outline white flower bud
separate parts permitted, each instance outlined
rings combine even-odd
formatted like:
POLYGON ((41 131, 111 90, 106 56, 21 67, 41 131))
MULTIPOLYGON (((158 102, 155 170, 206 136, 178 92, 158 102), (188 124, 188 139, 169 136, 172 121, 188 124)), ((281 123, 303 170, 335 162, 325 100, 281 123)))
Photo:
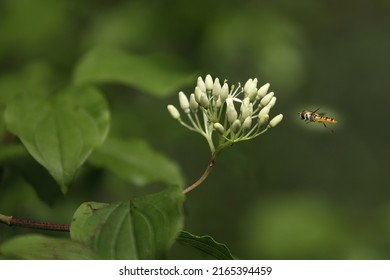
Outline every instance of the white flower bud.
POLYGON ((199 104, 197 102, 195 99, 195 95, 193 92, 190 96, 190 102, 189 100, 191 111, 194 113, 196 113, 198 109, 199 104))
POLYGON ((209 101, 207 95, 204 93, 202 93, 200 100, 200 104, 203 108, 208 109, 209 107, 209 101))
POLYGON ((284 115, 280 114, 276 116, 269 122, 269 126, 273 128, 274 127, 275 127, 282 121, 283 117, 283 116, 284 115))
POLYGON ((252 86, 253 88, 253 81, 252 79, 248 79, 244 86, 244 92, 248 92, 248 88, 249 90, 252 86))
POLYGON ((172 105, 168 105, 167 108, 172 117, 177 120, 180 119, 180 114, 178 110, 177 111, 176 107, 172 105))
POLYGON ((194 90, 195 95, 195 99, 199 104, 200 100, 202 93, 205 93, 203 92, 202 91, 198 86, 196 87, 195 88, 195 92, 194 90))
POLYGON ((275 105, 277 98, 274 96, 273 96, 267 106, 269 106, 271 108, 275 105))
POLYGON ((254 90, 250 92, 248 92, 248 97, 249 97, 251 102, 252 102, 256 99, 257 95, 257 91, 255 87, 254 90))
POLYGON ((240 108, 241 116, 240 115, 241 120, 245 120, 247 117, 252 115, 252 110, 253 106, 252 103, 249 102, 249 98, 244 98, 244 99, 242 103, 240 108))
POLYGON ((262 106, 266 106, 270 101, 274 95, 274 93, 272 92, 270 92, 261 99, 260 103, 262 106))
POLYGON ((206 92, 206 86, 202 78, 202 77, 199 76, 197 81, 197 85, 202 92, 206 92))
POLYGON ((223 126, 219 123, 217 122, 218 123, 214 123, 214 128, 218 133, 222 135, 223 133, 224 135, 225 130, 223 126))
POLYGON ((252 123, 252 119, 249 115, 248 117, 246 117, 242 125, 242 129, 245 131, 249 130, 251 127, 252 123))
POLYGON ((240 130, 241 126, 241 121, 237 119, 236 119, 231 126, 231 129, 233 133, 237 133, 240 130))
POLYGON ((255 78, 254 77, 253 82, 255 89, 257 86, 257 82, 258 82, 257 78, 255 78))
POLYGON ((219 96, 220 96, 221 90, 222 88, 218 78, 216 78, 213 85, 212 93, 214 100, 218 100, 219 96))
POLYGON ((237 116, 238 116, 237 112, 233 104, 234 103, 228 103, 226 112, 228 119, 229 123, 233 123, 236 119, 237 121, 237 116))
POLYGON ((265 114, 268 115, 270 111, 270 107, 268 106, 264 106, 266 107, 263 107, 260 111, 258 115, 259 120, 263 114, 264 116, 265 114))
POLYGON ((257 95, 257 78, 253 79, 252 83, 249 84, 246 88, 246 89, 244 88, 245 95, 249 97, 250 101, 254 101, 257 95))
POLYGON ((227 99, 229 95, 229 91, 228 84, 226 83, 224 83, 221 90, 220 95, 221 101, 222 103, 227 99))
POLYGON ((205 86, 208 93, 213 89, 213 81, 211 75, 208 74, 205 79, 205 86))
POLYGON ((258 119, 258 123, 260 127, 265 125, 268 121, 269 119, 269 115, 267 114, 262 114, 258 119))
POLYGON ((187 97, 184 93, 185 92, 180 91, 178 95, 179 96, 179 100, 180 106, 182 109, 186 114, 190 113, 190 106, 189 101, 187 97))
POLYGON ((257 94, 257 99, 260 99, 264 97, 267 93, 270 86, 270 85, 271 84, 267 83, 265 84, 258 89, 257 94))

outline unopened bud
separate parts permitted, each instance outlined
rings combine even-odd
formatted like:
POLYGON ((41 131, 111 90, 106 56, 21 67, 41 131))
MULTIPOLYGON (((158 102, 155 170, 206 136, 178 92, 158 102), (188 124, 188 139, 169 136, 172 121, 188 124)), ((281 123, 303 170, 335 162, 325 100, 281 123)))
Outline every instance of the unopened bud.
POLYGON ((260 127, 265 125, 268 121, 269 119, 269 115, 267 114, 262 114, 258 119, 258 123, 260 127))
POLYGON ((214 82, 212 92, 213 98, 214 100, 218 100, 219 96, 220 96, 221 90, 222 88, 218 78, 216 78, 214 82))
POLYGON ((203 92, 200 98, 200 104, 203 108, 208 109, 209 107, 209 101, 207 95, 204 93, 203 92))
POLYGON ((267 106, 271 108, 275 105, 277 98, 274 96, 273 96, 267 106))
POLYGON ((176 107, 172 105, 168 105, 167 108, 172 117, 177 120, 180 119, 180 114, 178 110, 177 111, 176 107))
POLYGON ((267 94, 261 99, 260 103, 262 106, 266 106, 270 101, 274 95, 274 94, 275 93, 271 92, 267 94))
POLYGON ((236 119, 231 126, 231 129, 233 133, 237 133, 241 128, 241 121, 237 119, 236 119))
POLYGON ((178 95, 179 97, 179 102, 180 106, 182 109, 186 114, 190 113, 190 106, 189 101, 187 97, 184 93, 185 92, 180 91, 178 95))
POLYGON ((221 90, 220 95, 221 101, 222 103, 228 98, 229 92, 228 84, 226 83, 224 83, 221 90))
POLYGON ((202 78, 202 77, 199 76, 197 81, 197 85, 202 92, 206 92, 206 86, 202 78))
POLYGON ((271 84, 267 83, 265 84, 258 89, 257 94, 257 99, 260 99, 264 97, 267 93, 270 86, 270 85, 271 84))
POLYGON ((236 119, 237 121, 237 116, 238 116, 237 112, 233 104, 234 103, 229 103, 227 106, 227 112, 226 112, 229 123, 233 123, 236 119))
POLYGON ((262 108, 259 113, 258 116, 259 120, 261 117, 261 116, 266 114, 267 115, 269 114, 270 108, 269 106, 266 106, 262 108))
POLYGON ((199 104, 198 103, 195 99, 195 95, 193 92, 190 96, 190 102, 189 100, 191 111, 194 113, 196 113, 198 109, 199 104))
POLYGON ((252 123, 252 119, 249 115, 248 117, 246 117, 242 125, 242 129, 245 131, 249 130, 251 127, 252 123))
POLYGON ((208 93, 212 91, 211 90, 213 89, 213 81, 211 75, 208 74, 205 79, 205 86, 208 93))
POLYGON ((195 97, 195 99, 199 104, 200 100, 202 93, 205 93, 203 92, 202 91, 198 86, 196 87, 195 88, 195 92, 194 90, 195 97))
POLYGON ((247 117, 252 115, 252 110, 253 106, 252 103, 249 102, 249 98, 245 98, 242 103, 240 109, 241 114, 240 118, 243 120, 245 120, 247 117))
POLYGON ((273 128, 274 127, 275 127, 282 121, 283 117, 283 116, 284 115, 280 114, 276 116, 269 122, 269 126, 273 128))
POLYGON ((244 91, 247 97, 248 96, 250 100, 250 101, 254 101, 257 95, 257 80, 256 78, 252 80, 252 81, 248 86, 246 82, 246 89, 244 86, 244 91))
POLYGON ((217 122, 218 123, 214 123, 214 128, 218 133, 222 135, 223 133, 224 135, 225 130, 223 126, 219 123, 217 122))
POLYGON ((244 86, 244 92, 248 92, 248 88, 249 90, 253 85, 253 81, 252 79, 248 79, 244 86))

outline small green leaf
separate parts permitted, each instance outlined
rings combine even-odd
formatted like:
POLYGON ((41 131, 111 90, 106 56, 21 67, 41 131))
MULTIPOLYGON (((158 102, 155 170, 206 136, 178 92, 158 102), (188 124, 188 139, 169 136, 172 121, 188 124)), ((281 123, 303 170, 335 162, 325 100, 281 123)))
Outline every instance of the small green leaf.
POLYGON ((27 235, 16 237, 4 243, 0 247, 0 254, 11 259, 40 260, 58 259, 61 260, 83 260, 98 259, 98 256, 89 248, 77 242, 62 238, 54 238, 36 234, 30 234, 32 235, 27 235))
POLYGON ((90 51, 82 58, 77 67, 74 76, 74 81, 76 84, 97 83, 120 83, 137 88, 150 94, 160 97, 164 97, 172 94, 176 92, 178 88, 193 82, 195 78, 194 74, 184 72, 178 67, 171 65, 173 58, 168 59, 154 56, 142 56, 124 52, 119 49, 98 47, 90 51))
POLYGON ((163 258, 169 248, 170 248, 182 227, 183 221, 182 213, 181 209, 184 198, 181 187, 171 187, 164 191, 132 200, 128 202, 108 205, 104 203, 88 202, 82 204, 77 210, 74 215, 70 230, 72 240, 78 241, 93 248, 103 259, 158 259, 163 258))
POLYGON ((99 91, 90 87, 71 87, 48 98, 33 98, 27 97, 16 100, 7 107, 5 113, 5 119, 7 127, 11 132, 19 137, 29 152, 40 164, 44 166, 55 179, 60 186, 63 193, 67 192, 67 186, 73 178, 77 170, 87 158, 93 149, 101 144, 107 135, 109 124, 109 115, 106 103, 99 91))
POLYGON ((124 180, 125 180, 138 186, 144 186, 153 182, 161 182, 167 185, 175 185, 184 186, 184 180, 179 168, 177 165, 166 157, 154 150, 143 140, 138 140, 134 139, 130 140, 121 140, 109 137, 101 147, 97 148, 91 156, 89 162, 96 166, 106 168, 124 180))
POLYGON ((223 244, 216 241, 211 237, 206 235, 207 236, 197 236, 192 234, 184 231, 180 233, 177 239, 181 244, 195 248, 217 259, 226 260, 231 260, 235 258, 231 254, 229 249, 223 244))

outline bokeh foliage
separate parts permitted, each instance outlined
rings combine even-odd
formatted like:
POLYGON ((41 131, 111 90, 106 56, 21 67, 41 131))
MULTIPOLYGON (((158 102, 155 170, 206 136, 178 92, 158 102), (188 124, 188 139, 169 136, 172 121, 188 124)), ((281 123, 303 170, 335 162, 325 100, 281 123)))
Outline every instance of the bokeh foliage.
MULTIPOLYGON (((111 114, 109 136, 115 147, 131 150, 126 141, 140 138, 140 156, 149 154, 150 146, 161 154, 157 160, 173 159, 176 163, 167 171, 177 175, 180 169, 187 184, 197 179, 207 164, 209 157, 207 146, 201 137, 178 126, 166 111, 166 104, 177 103, 177 90, 191 92, 197 75, 210 74, 233 83, 256 77, 260 83, 270 82, 278 97, 277 109, 284 114, 284 121, 278 128, 257 139, 236 145, 224 152, 211 175, 202 186, 188 196, 185 203, 185 229, 197 235, 210 235, 227 245, 235 256, 242 258, 302 259, 388 259, 390 255, 390 198, 388 167, 390 156, 387 116, 390 99, 389 91, 390 3, 384 0, 364 1, 285 1, 127 1, 6 0, 0 2, 0 113, 19 96, 44 96, 64 87, 98 82, 111 114), (339 121, 334 133, 314 124, 306 125, 298 119, 297 112, 304 109, 313 110, 319 108, 339 121), (93 55, 108 49, 119 50, 106 60, 93 61, 93 55), (120 79, 98 76, 102 67, 110 70, 120 79), (127 61, 134 63, 134 69, 123 68, 114 61, 127 61), (95 75, 85 76, 82 69, 96 69, 95 75)), ((97 151, 77 174, 66 195, 51 187, 57 183, 24 151, 10 148, 1 151, 0 160, 18 168, 20 174, 3 172, 0 188, 0 212, 33 219, 67 223, 80 203, 92 200, 112 202, 160 190, 156 181, 167 183, 169 178, 163 176, 146 180, 148 186, 140 188, 136 180, 129 179, 117 168, 109 169, 97 151), (19 160, 7 161, 17 153, 19 160)), ((23 234, 30 231, 2 226, 0 232, 0 243, 17 234, 23 234)), ((173 258, 200 258, 178 246, 172 254, 173 258)), ((3 144, 10 140, 2 119, 0 128, 3 144)))

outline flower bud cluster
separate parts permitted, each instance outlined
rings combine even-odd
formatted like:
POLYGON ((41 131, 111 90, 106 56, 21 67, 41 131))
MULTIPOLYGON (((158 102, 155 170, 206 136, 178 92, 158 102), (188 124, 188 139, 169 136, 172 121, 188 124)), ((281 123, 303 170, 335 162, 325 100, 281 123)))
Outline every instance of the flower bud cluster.
POLYGON ((181 117, 179 111, 172 105, 168 105, 168 110, 172 117, 191 130, 199 133, 207 139, 212 153, 216 152, 213 136, 214 130, 219 136, 217 151, 236 142, 253 139, 267 130, 276 126, 282 121, 283 115, 279 114, 270 120, 269 114, 276 102, 276 98, 273 92, 268 92, 270 85, 271 84, 267 83, 258 88, 258 79, 249 79, 243 87, 239 83, 236 89, 234 85, 230 87, 225 80, 222 84, 218 78, 212 79, 211 75, 207 75, 204 80, 199 76, 193 93, 190 94, 189 98, 182 92, 178 93, 180 107, 187 117, 189 122, 184 122, 181 117))

